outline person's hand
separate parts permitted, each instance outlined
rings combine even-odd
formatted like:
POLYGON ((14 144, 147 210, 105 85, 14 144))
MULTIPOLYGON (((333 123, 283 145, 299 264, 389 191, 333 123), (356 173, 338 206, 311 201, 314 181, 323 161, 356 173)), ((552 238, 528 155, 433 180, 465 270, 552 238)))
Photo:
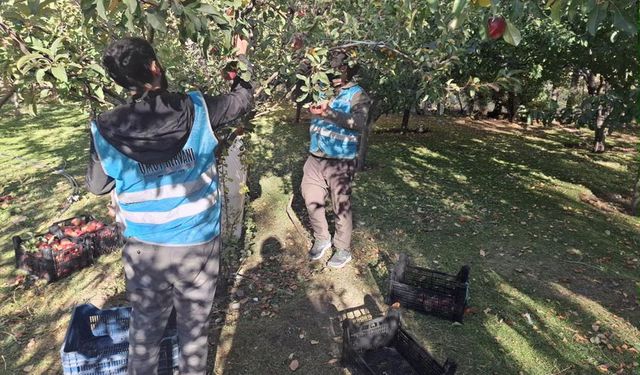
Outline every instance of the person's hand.
POLYGON ((323 101, 318 103, 313 104, 309 107, 310 113, 314 115, 323 116, 325 113, 328 107, 328 103, 327 101, 323 101))
POLYGON ((236 55, 246 55, 247 53, 249 42, 238 35, 233 36, 233 43, 236 50, 236 55))

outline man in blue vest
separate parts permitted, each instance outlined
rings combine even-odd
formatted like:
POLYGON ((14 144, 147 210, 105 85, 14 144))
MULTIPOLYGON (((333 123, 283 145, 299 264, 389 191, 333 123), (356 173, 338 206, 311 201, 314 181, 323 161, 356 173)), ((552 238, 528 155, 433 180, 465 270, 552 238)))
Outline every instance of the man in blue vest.
POLYGON ((301 189, 314 233, 314 243, 309 252, 310 260, 319 260, 333 246, 335 250, 327 265, 332 268, 343 268, 352 258, 350 249, 352 232, 351 185, 355 169, 355 162, 358 150, 359 132, 367 126, 370 100, 364 90, 352 80, 357 72, 357 65, 349 64, 347 53, 340 51, 332 55, 331 67, 339 73, 331 79, 337 94, 331 101, 318 103, 311 106, 310 111, 314 116, 311 121, 310 130, 310 154, 304 166, 304 173, 301 189), (325 201, 330 193, 335 218, 335 234, 332 241, 325 214, 325 201))
MULTIPOLYGON (((252 86, 236 77, 229 95, 210 96, 196 91, 187 94, 168 92, 165 73, 151 45, 141 38, 126 38, 112 42, 104 52, 102 61, 111 79, 131 92, 132 98, 129 102, 101 114, 91 122, 90 160, 87 172, 87 189, 96 194, 105 194, 111 191, 127 242, 123 250, 127 294, 133 309, 130 323, 128 373, 138 375, 157 374, 159 347, 167 321, 174 307, 177 315, 177 331, 181 353, 179 364, 180 374, 205 374, 208 348, 208 318, 213 302, 219 268, 221 203, 215 153, 218 141, 213 132, 247 112, 252 107, 252 86)), ((247 42, 237 37, 235 45, 239 60, 246 61, 247 42)))

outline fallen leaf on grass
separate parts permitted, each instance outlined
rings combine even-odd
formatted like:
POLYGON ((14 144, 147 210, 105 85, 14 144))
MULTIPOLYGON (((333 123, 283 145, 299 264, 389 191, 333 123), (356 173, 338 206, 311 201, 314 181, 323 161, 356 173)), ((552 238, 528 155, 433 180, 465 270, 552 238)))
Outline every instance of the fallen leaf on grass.
POLYGON ((326 363, 329 364, 333 365, 335 364, 339 361, 338 360, 337 358, 334 358, 330 360, 326 363))
POLYGON ((319 344, 319 341, 315 340, 311 340, 310 343, 311 345, 315 345, 319 344))
POLYGON ((33 369, 34 366, 30 365, 25 367, 24 366, 23 371, 27 373, 31 373, 33 369))
POLYGON ((299 361, 297 360, 293 360, 289 365, 289 367, 292 372, 297 370, 299 367, 299 361))
POLYGON ((480 256, 484 257, 486 256, 486 252, 484 250, 480 250, 480 256))
POLYGON ((577 343, 585 344, 589 342, 589 341, 585 336, 576 333, 573 337, 574 341, 579 342, 577 343))
POLYGON ((609 369, 610 365, 606 364, 602 364, 596 367, 599 372, 604 373, 609 373, 609 369))

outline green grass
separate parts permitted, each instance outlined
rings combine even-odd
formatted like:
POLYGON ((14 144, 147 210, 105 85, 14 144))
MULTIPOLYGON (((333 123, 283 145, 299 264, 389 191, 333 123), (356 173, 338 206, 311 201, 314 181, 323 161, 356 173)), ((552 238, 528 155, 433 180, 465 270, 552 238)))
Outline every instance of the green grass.
MULTIPOLYGON (((631 148, 638 138, 625 134, 611 140, 614 151, 596 156, 586 150, 566 149, 562 142, 579 140, 590 135, 583 132, 572 134, 561 129, 526 131, 500 123, 427 119, 428 132, 421 135, 374 135, 370 155, 371 169, 359 176, 354 194, 358 226, 357 246, 364 255, 382 253, 392 256, 402 251, 410 254, 417 263, 453 273, 464 263, 472 267, 471 302, 475 313, 467 317, 463 327, 453 327, 447 322, 410 313, 410 324, 428 345, 440 354, 458 358, 461 373, 597 374, 596 365, 609 364, 612 372, 638 361, 637 353, 628 351, 619 354, 615 348, 625 344, 640 350, 640 311, 634 295, 634 285, 639 279, 637 258, 640 254, 640 220, 618 212, 606 212, 584 202, 581 197, 629 196, 632 185, 632 152, 614 150, 631 148), (610 335, 612 350, 605 344, 583 343, 599 333, 610 335), (598 332, 593 331, 592 324, 600 326, 598 332)), ((386 288, 382 279, 389 264, 380 265, 382 258, 371 257, 372 271, 379 274, 380 288, 386 288)), ((621 373, 633 373, 630 368, 621 373)))
MULTIPOLYGON (((453 273, 463 264, 471 265, 471 302, 473 309, 462 326, 409 311, 403 313, 408 326, 439 360, 449 357, 459 362, 459 374, 598 374, 597 366, 609 364, 608 373, 638 374, 636 350, 640 350, 639 264, 640 252, 640 221, 617 209, 631 194, 634 148, 639 134, 614 134, 608 141, 613 150, 595 155, 584 149, 566 147, 588 139, 589 133, 558 128, 525 130, 500 122, 466 121, 454 118, 415 118, 429 129, 424 133, 399 134, 380 131, 399 126, 399 117, 380 119, 372 139, 367 170, 356 177, 353 197, 355 217, 354 249, 362 280, 384 293, 388 271, 399 252, 409 253, 418 264, 453 273), (591 343, 599 333, 606 343, 591 343)), ((13 118, 6 111, 0 124, 1 195, 11 194, 16 199, 0 208, 0 249, 0 373, 59 373, 59 350, 73 305, 90 301, 100 306, 123 302, 123 275, 118 253, 101 258, 98 264, 53 284, 13 284, 17 275, 10 236, 41 231, 55 220, 88 211, 104 217, 107 200, 84 193, 66 214, 59 215, 59 208, 71 191, 66 180, 20 161, 16 156, 55 166, 66 160, 66 168, 82 185, 89 137, 85 115, 72 107, 48 108, 36 118, 13 118)), ((251 139, 250 228, 246 249, 255 251, 273 243, 302 255, 305 250, 289 223, 285 207, 293 193, 293 210, 305 223, 306 217, 298 189, 306 156, 307 126, 291 124, 292 111, 277 110, 260 118, 251 139)), ((241 374, 254 367, 275 373, 288 373, 288 353, 281 353, 282 334, 298 338, 298 327, 319 338, 320 345, 299 347, 308 354, 298 373, 337 373, 337 367, 326 365, 331 339, 321 337, 326 328, 315 320, 314 306, 304 297, 312 291, 299 290, 296 294, 281 301, 281 320, 259 317, 248 311, 235 317, 237 325, 225 327, 220 337, 219 362, 227 361, 224 374, 241 374), (277 343, 263 349, 246 346, 252 343, 277 343), (316 367, 307 358, 319 358, 316 367)), ((286 278, 288 284, 305 279, 290 263, 286 271, 277 272, 278 259, 263 268, 258 257, 252 267, 270 277, 286 278)), ((301 290, 312 287, 307 281, 299 281, 301 290)))
MULTIPOLYGON (((472 267, 471 296, 472 309, 463 326, 408 311, 404 314, 409 326, 438 358, 452 357, 459 363, 459 374, 599 374, 598 366, 607 365, 610 373, 632 374, 639 358, 633 348, 640 349, 639 312, 635 284, 640 280, 637 259, 640 255, 640 220, 615 209, 630 196, 634 153, 629 151, 638 141, 637 134, 618 134, 607 140, 612 151, 602 154, 565 146, 589 142, 589 131, 534 128, 526 131, 502 122, 473 122, 452 118, 419 118, 429 131, 404 135, 384 132, 399 125, 400 118, 390 117, 379 120, 371 145, 367 170, 357 176, 354 189, 355 221, 354 250, 360 265, 371 272, 374 282, 384 293, 389 268, 399 252, 409 253, 418 264, 455 274, 463 263, 472 267), (599 333, 606 343, 591 343, 599 333), (586 201, 597 202, 598 208, 586 201)), ((306 214, 298 191, 307 138, 307 127, 290 124, 290 113, 277 112, 261 122, 252 148, 254 177, 267 175, 279 177, 280 193, 255 182, 251 192, 262 200, 294 194, 294 209, 304 222, 306 214), (271 198, 264 197, 263 191, 268 190, 271 198)), ((270 207, 256 207, 256 214, 273 213, 270 207)))
POLYGON ((0 206, 0 273, 0 345, 3 349, 0 366, 0 373, 21 373, 46 374, 57 373, 60 368, 58 352, 67 326, 69 314, 74 305, 90 301, 99 304, 115 301, 122 296, 124 284, 118 254, 113 254, 99 259, 97 267, 86 269, 70 277, 49 285, 40 282, 15 284, 16 278, 24 274, 14 268, 14 256, 11 239, 14 235, 25 236, 42 231, 53 222, 86 211, 105 218, 107 199, 93 196, 83 190, 79 200, 67 211, 61 214, 60 209, 73 191, 69 182, 61 176, 50 173, 61 166, 83 186, 88 150, 88 119, 81 111, 70 106, 47 108, 36 119, 25 115, 16 118, 12 111, 3 112, 0 124, 0 167, 2 178, 0 196, 11 195, 13 200, 0 206))

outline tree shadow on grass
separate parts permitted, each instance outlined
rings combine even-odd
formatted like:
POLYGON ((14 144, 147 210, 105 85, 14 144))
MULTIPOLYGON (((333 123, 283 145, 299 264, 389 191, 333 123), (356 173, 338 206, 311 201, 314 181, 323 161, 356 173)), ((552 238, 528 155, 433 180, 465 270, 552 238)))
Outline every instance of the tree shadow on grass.
MULTIPOLYGON (((472 302, 479 311, 505 309, 507 318, 519 324, 504 326, 492 317, 477 321, 478 317, 470 317, 461 331, 474 335, 473 343, 462 344, 450 326, 419 316, 415 321, 436 326, 436 336, 424 330, 426 337, 458 351, 473 353, 474 358, 462 363, 462 373, 492 369, 491 361, 497 361, 502 368, 529 370, 537 364, 526 357, 537 352, 551 363, 558 361, 557 372, 572 365, 567 373, 582 373, 595 370, 587 358, 594 357, 604 361, 611 355, 598 355, 599 349, 570 345, 558 349, 555 340, 575 329, 572 320, 538 333, 522 321, 523 305, 513 308, 512 296, 495 290, 501 283, 484 281, 488 272, 494 272, 502 278, 529 274, 518 287, 529 301, 539 301, 540 306, 557 305, 560 314, 566 311, 566 298, 559 297, 548 283, 536 284, 535 280, 585 279, 568 284, 573 293, 603 307, 594 319, 603 319, 607 315, 620 317, 619 324, 628 325, 640 319, 636 303, 632 297, 623 299, 622 291, 631 296, 638 275, 624 263, 637 256, 638 231, 625 218, 600 211, 581 202, 576 196, 582 188, 621 191, 627 175, 574 155, 566 155, 558 150, 547 150, 548 144, 507 134, 471 132, 463 126, 450 124, 448 129, 436 128, 424 137, 397 137, 392 141, 382 135, 375 135, 370 157, 381 162, 382 168, 362 175, 357 186, 356 212, 361 211, 360 219, 367 225, 358 229, 359 247, 364 248, 363 256, 374 250, 379 256, 371 260, 371 268, 380 289, 385 290, 389 266, 397 252, 406 252, 431 268, 451 270, 464 263, 472 266, 472 302), (518 338, 519 348, 512 352, 504 340, 518 338), (609 286, 617 284, 621 293, 611 293, 609 286), (486 332, 466 326, 484 324, 486 332), (501 359, 500 350, 510 354, 501 359), (603 271, 594 273, 592 265, 603 271), (593 175, 603 178, 594 182, 593 175), (380 211, 371 210, 375 204, 380 211)), ((585 304, 570 308, 578 314, 587 314, 585 304)), ((629 353, 617 358, 629 360, 629 353)), ((626 330, 613 329, 619 335, 626 330)))
POLYGON ((328 314, 323 308, 319 308, 308 300, 305 291, 308 276, 307 269, 297 261, 297 257, 284 251, 282 241, 275 237, 268 237, 259 245, 261 261, 243 270, 232 289, 234 297, 226 316, 225 325, 218 344, 218 355, 216 359, 216 373, 225 374, 283 373, 289 371, 288 366, 296 358, 304 374, 320 374, 339 373, 336 367, 327 363, 332 357, 325 351, 334 344, 327 335, 328 314))

